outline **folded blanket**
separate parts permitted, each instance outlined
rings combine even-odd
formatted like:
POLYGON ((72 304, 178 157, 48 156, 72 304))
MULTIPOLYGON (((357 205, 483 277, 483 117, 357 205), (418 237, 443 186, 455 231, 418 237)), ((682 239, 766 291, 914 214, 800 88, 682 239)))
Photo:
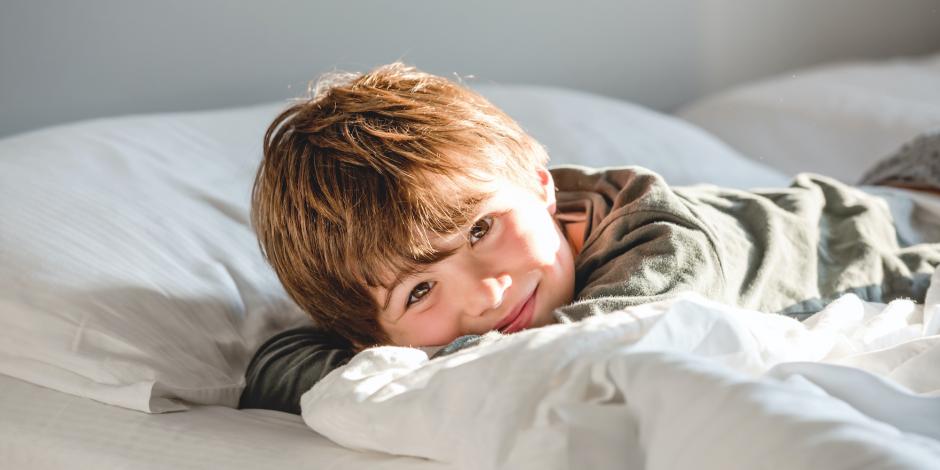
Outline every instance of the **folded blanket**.
POLYGON ((351 448, 422 457, 451 463, 457 468, 646 468, 650 469, 819 468, 935 468, 940 457, 940 389, 940 273, 934 273, 925 306, 901 299, 887 305, 866 303, 848 294, 802 324, 783 316, 736 309, 691 295, 568 324, 555 325, 504 336, 492 332, 476 345, 433 360, 422 350, 396 347, 366 349, 318 383, 302 397, 303 418, 311 428, 340 444, 351 448))
POLYGON ((909 187, 940 190, 940 129, 924 133, 904 145, 894 153, 876 164, 863 175, 859 184, 868 185, 901 184, 909 187))

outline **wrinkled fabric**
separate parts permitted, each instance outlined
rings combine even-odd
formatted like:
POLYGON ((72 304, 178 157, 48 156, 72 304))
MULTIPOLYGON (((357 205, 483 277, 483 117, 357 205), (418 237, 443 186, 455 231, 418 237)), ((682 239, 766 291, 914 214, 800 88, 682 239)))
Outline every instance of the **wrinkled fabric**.
POLYGON ((920 135, 905 144, 896 152, 889 157, 879 162, 867 171, 861 178, 859 184, 865 185, 900 184, 912 187, 940 189, 940 128, 920 135))
POLYGON ((425 458, 468 469, 571 468, 721 469, 784 468, 790 469, 935 468, 940 458, 940 374, 936 374, 940 348, 940 270, 923 306, 900 299, 886 305, 866 302, 848 293, 803 323, 782 315, 739 309, 688 294, 566 324, 553 325, 506 335, 490 331, 475 345, 432 360, 420 349, 388 346, 366 350, 323 379, 302 397, 303 418, 311 428, 345 447, 425 458))

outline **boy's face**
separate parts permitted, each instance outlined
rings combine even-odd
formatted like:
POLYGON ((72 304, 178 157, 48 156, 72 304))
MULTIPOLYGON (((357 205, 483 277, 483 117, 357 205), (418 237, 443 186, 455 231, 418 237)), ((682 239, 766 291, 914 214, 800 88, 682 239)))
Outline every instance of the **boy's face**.
POLYGON ((572 301, 574 286, 574 265, 572 249, 553 217, 555 210, 554 184, 548 170, 541 168, 532 177, 537 179, 542 191, 538 194, 515 184, 504 182, 490 199, 486 201, 469 229, 465 233, 435 240, 435 246, 444 248, 460 247, 453 255, 404 280, 389 291, 381 287, 374 289, 373 293, 380 307, 379 323, 396 345, 421 347, 445 345, 462 335, 498 330, 508 333, 553 323, 552 310, 572 301))

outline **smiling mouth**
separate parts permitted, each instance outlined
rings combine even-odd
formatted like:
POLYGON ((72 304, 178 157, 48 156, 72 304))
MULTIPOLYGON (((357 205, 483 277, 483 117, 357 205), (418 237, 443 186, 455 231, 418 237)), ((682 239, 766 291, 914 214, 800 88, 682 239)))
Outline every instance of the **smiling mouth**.
POLYGON ((533 289, 529 296, 522 300, 520 304, 505 318, 494 328, 502 333, 510 333, 524 329, 530 320, 532 310, 535 296, 536 289, 533 289))

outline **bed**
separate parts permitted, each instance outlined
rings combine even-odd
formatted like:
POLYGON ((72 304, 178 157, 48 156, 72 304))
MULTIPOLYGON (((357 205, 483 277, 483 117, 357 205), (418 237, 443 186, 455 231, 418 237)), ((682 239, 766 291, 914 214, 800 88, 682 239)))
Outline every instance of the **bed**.
MULTIPOLYGON (((683 431, 682 416, 669 418, 660 436, 641 436, 646 448, 633 447, 629 413, 610 407, 572 407, 564 425, 507 446, 508 440, 486 440, 485 420, 434 422, 453 403, 413 404, 409 416, 389 416, 388 405, 413 398, 405 394, 375 395, 428 361, 425 352, 379 349, 362 355, 361 368, 382 362, 398 373, 356 403, 340 392, 368 378, 336 375, 333 386, 304 396, 350 413, 295 416, 271 411, 235 409, 250 355, 267 336, 308 321, 286 296, 259 254, 247 220, 249 189, 260 154, 262 133, 283 102, 249 108, 99 119, 30 132, 0 140, 0 368, 0 468, 250 468, 284 466, 292 468, 516 468, 537 461, 550 468, 620 468, 631 461, 652 468, 725 468, 757 462, 791 462, 794 468, 880 462, 913 469, 939 455, 940 443, 929 424, 878 421, 864 405, 865 397, 838 396, 837 385, 811 381, 814 369, 774 369, 784 398, 766 405, 773 389, 737 398, 766 410, 786 401, 799 389, 818 398, 821 411, 834 403, 846 415, 813 415, 810 424, 829 423, 831 427, 804 434, 792 448, 805 449, 805 460, 784 453, 745 452, 752 441, 739 434, 725 452, 677 448, 665 438, 683 431), (369 420, 386 415, 388 425, 369 420), (878 445, 897 445, 881 454, 878 445), (537 452, 547 448, 571 451, 537 452)), ((636 164, 651 168, 676 185, 707 183, 742 188, 786 185, 792 164, 786 157, 803 149, 758 155, 740 139, 716 129, 735 104, 733 100, 709 116, 697 105, 682 113, 697 125, 625 102, 565 89, 530 86, 474 85, 545 145, 553 162, 601 166, 636 164)), ((864 337, 871 354, 889 338, 902 346, 895 354, 933 351, 939 314, 914 305, 865 306, 847 301, 828 317, 857 319, 853 335, 864 337), (893 327, 874 339, 869 319, 894 318, 893 327)), ((911 403, 927 417, 937 404, 926 394, 940 389, 927 354, 912 372, 885 358, 841 365, 866 372, 846 378, 848 385, 877 383, 895 403, 911 403), (877 378, 887 373, 889 363, 901 390, 877 378)), ((703 299, 687 298, 676 304, 652 306, 613 320, 627 332, 647 319, 680 318, 689 311, 723 310, 703 299)), ((685 351, 686 355, 656 359, 710 376, 718 392, 750 387, 748 379, 698 361, 703 351, 685 351)), ((724 325, 716 312, 699 339, 716 337, 708 332, 730 331, 745 339, 771 327, 762 323, 724 325)), ((536 331, 494 351, 567 340, 574 332, 555 329, 540 337, 536 331)), ((839 68, 814 72, 814 82, 836 86, 852 72, 839 68)), ((764 366, 813 358, 786 355, 785 347, 764 366)), ((752 122, 739 136, 775 137, 752 122)), ((907 61, 912 76, 931 69, 931 61, 907 61)), ((902 145, 905 136, 884 133, 885 148, 902 145)), ((629 382, 597 382, 588 396, 629 382)), ((903 68, 894 63, 867 65, 857 72, 903 68)), ((522 418, 503 421, 499 432, 511 433, 522 418)), ((881 106, 856 107, 860 115, 880 113, 881 106)), ((699 401, 702 418, 720 408, 699 401)), ((484 357, 465 354, 451 359, 451 365, 484 357)), ((794 131, 791 126, 774 146, 786 146, 794 131)), ((842 159, 833 168, 853 168, 863 163, 842 159)), ((672 396, 695 411, 694 399, 672 396)), ((721 432, 712 432, 712 444, 723 441, 721 432)), ((658 349, 652 342, 647 350, 628 352, 650 354, 658 349)))

